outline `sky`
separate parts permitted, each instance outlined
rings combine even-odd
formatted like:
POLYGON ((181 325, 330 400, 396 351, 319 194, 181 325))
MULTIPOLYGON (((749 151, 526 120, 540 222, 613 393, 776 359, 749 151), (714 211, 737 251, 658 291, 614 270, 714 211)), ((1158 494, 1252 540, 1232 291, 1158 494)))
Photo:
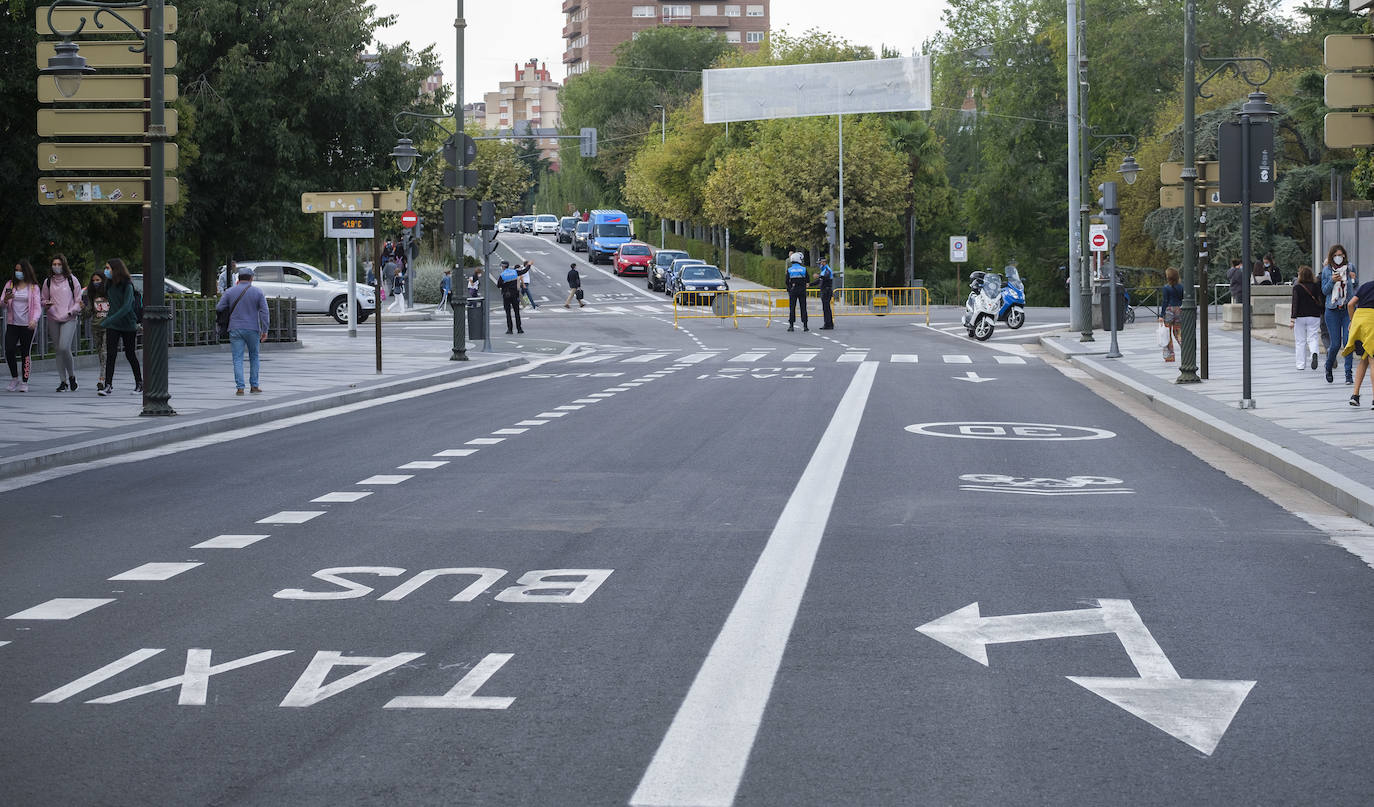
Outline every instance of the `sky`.
MULTIPOLYGON (((562 62, 564 17, 561 0, 464 0, 464 14, 466 19, 464 101, 481 100, 484 93, 497 90, 499 82, 514 80, 515 66, 533 58, 546 63, 554 79, 561 82, 566 76, 562 62)), ((797 35, 813 27, 828 31, 859 45, 869 45, 876 51, 885 44, 909 55, 940 28, 944 0, 841 0, 846 13, 836 16, 836 0, 770 0, 771 28, 797 35)), ((415 50, 436 43, 447 83, 453 80, 456 50, 455 32, 456 0, 373 0, 379 16, 397 14, 397 25, 378 31, 378 40, 391 46, 408 40, 415 50)))

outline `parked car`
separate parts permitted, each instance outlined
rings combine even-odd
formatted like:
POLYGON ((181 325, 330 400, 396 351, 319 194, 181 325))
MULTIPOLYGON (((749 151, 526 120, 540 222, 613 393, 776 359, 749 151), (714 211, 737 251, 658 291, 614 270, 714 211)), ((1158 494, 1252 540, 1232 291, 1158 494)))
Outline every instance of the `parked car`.
POLYGON ((540 214, 535 216, 532 225, 532 233, 538 235, 553 235, 557 233, 558 229, 558 218, 550 214, 540 214))
POLYGON ((715 292, 724 292, 730 289, 718 267, 706 264, 690 264, 683 267, 681 272, 675 277, 677 293, 683 293, 682 302, 687 305, 710 305, 715 296, 715 292))
POLYGON ((642 274, 647 276, 652 257, 652 247, 642 242, 632 241, 621 245, 615 252, 613 260, 613 272, 619 276, 625 276, 642 274))
POLYGON ((517 218, 519 226, 518 232, 527 233, 532 233, 535 219, 535 215, 522 215, 517 218))
MULTIPOLYGON (((168 296, 172 295, 201 296, 199 292, 192 289, 174 280, 164 277, 164 295, 168 296)), ((141 291, 143 288, 143 276, 141 273, 131 274, 132 284, 141 291)))
POLYGON ((514 222, 512 218, 506 217, 499 220, 497 224, 497 232, 511 232, 514 228, 514 222))
POLYGON ((569 216, 560 219, 556 236, 557 243, 572 243, 576 230, 576 226, 579 221, 576 217, 569 216))
MULTIPOLYGON (((238 261, 238 268, 252 268, 254 272, 254 285, 258 286, 267 297, 295 297, 298 314, 321 313, 330 315, 340 324, 347 324, 347 282, 336 279, 308 264, 284 261, 264 260, 260 261, 238 261)), ((376 308, 373 288, 359 282, 355 289, 359 323, 364 322, 376 308)), ((219 285, 224 288, 225 266, 219 267, 219 285)))
POLYGON ((667 295, 672 296, 677 290, 677 279, 685 266, 695 264, 704 264, 705 262, 699 259, 684 257, 672 261, 665 273, 665 281, 663 290, 667 295))
POLYGON ((687 252, 680 250, 661 249, 655 252, 653 260, 646 275, 647 288, 651 291, 666 291, 666 279, 667 273, 674 260, 689 257, 687 252))
POLYGON ((588 248, 587 240, 589 236, 591 228, 590 222, 584 221, 579 221, 576 225, 571 248, 574 252, 579 251, 586 251, 588 248))

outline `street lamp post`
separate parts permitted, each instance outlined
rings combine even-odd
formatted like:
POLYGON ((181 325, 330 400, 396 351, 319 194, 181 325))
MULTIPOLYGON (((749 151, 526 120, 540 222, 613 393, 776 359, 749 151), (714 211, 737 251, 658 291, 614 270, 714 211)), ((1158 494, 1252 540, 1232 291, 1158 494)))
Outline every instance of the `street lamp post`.
MULTIPOLYGON (((1097 134, 1093 126, 1083 125, 1085 143, 1080 146, 1085 157, 1087 167, 1082 171, 1081 178, 1082 185, 1081 196, 1085 203, 1080 206, 1080 232, 1085 240, 1088 236, 1089 230, 1090 207, 1085 201, 1090 198, 1091 167, 1102 154, 1108 145, 1117 141, 1129 141, 1129 152, 1118 171, 1128 184, 1133 184, 1140 170, 1132 154, 1138 149, 1138 139, 1132 134, 1097 134), (1090 138, 1098 142, 1085 142, 1090 138)), ((1083 256, 1084 265, 1081 274, 1082 313, 1081 336, 1080 341, 1087 342, 1095 341, 1092 335, 1092 275, 1087 269, 1091 256, 1090 251, 1084 251, 1083 256)), ((1113 265, 1112 276, 1114 283, 1115 271, 1113 265)), ((1102 312, 1103 317, 1108 316, 1108 312, 1102 312)), ((1108 324, 1114 325, 1114 320, 1108 324)))
POLYGON ((130 51, 146 53, 150 70, 149 97, 149 124, 146 138, 149 145, 149 178, 148 204, 145 208, 144 269, 144 359, 145 371, 142 416, 164 416, 177 414, 169 405, 168 352, 171 311, 165 304, 164 293, 166 243, 165 196, 165 143, 168 137, 165 122, 165 1, 161 0, 147 2, 147 31, 119 14, 115 9, 139 10, 139 3, 104 3, 91 0, 53 0, 46 18, 51 33, 64 39, 55 48, 56 54, 39 74, 53 76, 61 93, 70 99, 78 90, 82 76, 95 72, 79 54, 79 45, 71 40, 85 28, 88 21, 83 15, 76 29, 70 32, 58 31, 53 25, 53 12, 62 6, 95 9, 89 20, 101 28, 100 16, 106 14, 116 19, 142 40, 142 46, 131 46, 130 51))
MULTIPOLYGON (((653 106, 661 112, 661 145, 666 145, 666 107, 660 103, 653 106)), ((666 236, 666 219, 660 216, 660 249, 665 248, 666 236)))

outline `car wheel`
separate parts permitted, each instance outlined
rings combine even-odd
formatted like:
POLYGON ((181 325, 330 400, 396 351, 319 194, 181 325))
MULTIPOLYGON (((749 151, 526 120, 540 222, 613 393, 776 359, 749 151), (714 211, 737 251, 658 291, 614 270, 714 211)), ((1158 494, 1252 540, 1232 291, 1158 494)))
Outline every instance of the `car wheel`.
POLYGON ((340 324, 348 324, 347 296, 339 296, 332 301, 330 305, 330 315, 340 324))
POLYGON ((361 324, 366 322, 370 315, 369 313, 364 311, 360 308, 359 311, 358 321, 360 325, 361 324))

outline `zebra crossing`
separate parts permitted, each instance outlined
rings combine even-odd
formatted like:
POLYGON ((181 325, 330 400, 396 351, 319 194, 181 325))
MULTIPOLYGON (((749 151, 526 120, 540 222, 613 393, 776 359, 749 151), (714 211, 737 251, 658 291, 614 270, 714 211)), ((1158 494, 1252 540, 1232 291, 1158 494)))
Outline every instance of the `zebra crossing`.
POLYGON ((571 365, 610 364, 644 364, 659 363, 685 366, 706 363, 733 364, 752 364, 778 362, 784 365, 815 365, 825 363, 855 363, 870 361, 898 364, 1027 365, 1039 359, 1014 355, 982 353, 976 355, 935 353, 927 355, 867 350, 860 348, 800 348, 794 349, 756 348, 743 351, 710 350, 691 352, 652 350, 638 351, 631 349, 593 348, 591 352, 580 354, 566 362, 571 365))

